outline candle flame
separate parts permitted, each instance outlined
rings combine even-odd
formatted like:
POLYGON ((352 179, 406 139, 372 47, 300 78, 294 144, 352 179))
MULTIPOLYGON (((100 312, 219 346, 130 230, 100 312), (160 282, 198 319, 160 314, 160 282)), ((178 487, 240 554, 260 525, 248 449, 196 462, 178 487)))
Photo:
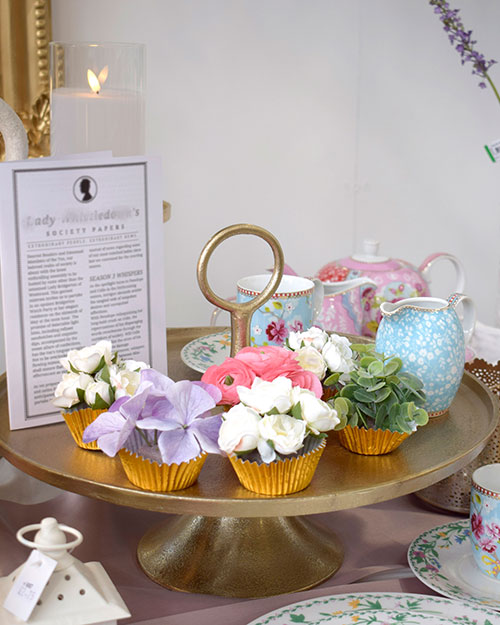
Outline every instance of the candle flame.
POLYGON ((87 70, 87 77, 89 85, 91 89, 95 94, 99 94, 102 86, 105 82, 108 76, 108 67, 107 65, 103 67, 98 76, 90 69, 87 70))

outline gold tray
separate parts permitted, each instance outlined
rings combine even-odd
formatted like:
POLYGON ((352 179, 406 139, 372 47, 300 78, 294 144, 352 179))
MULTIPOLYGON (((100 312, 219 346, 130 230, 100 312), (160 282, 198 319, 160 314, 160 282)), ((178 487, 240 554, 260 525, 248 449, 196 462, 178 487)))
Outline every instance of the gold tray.
MULTIPOLYGON (((210 532, 212 537, 203 548, 208 549, 217 544, 216 536, 229 531, 223 543, 241 541, 268 525, 266 534, 277 538, 285 533, 285 550, 292 547, 295 536, 297 549, 309 560, 313 547, 297 536, 307 531, 317 534, 306 519, 286 518, 352 508, 390 499, 424 488, 450 475, 474 459, 480 453, 498 422, 497 398, 477 378, 466 372, 449 414, 435 418, 411 436, 395 451, 385 456, 372 457, 355 454, 341 447, 336 432, 331 435, 310 487, 298 493, 275 498, 250 492, 241 486, 227 459, 210 455, 196 484, 184 490, 165 494, 142 491, 128 482, 118 459, 110 459, 102 453, 78 449, 64 423, 10 432, 5 375, 0 381, 0 450, 10 462, 30 475, 64 489, 125 506, 192 516, 179 520, 174 517, 160 530, 151 530, 139 544, 139 559, 147 574, 161 584, 184 590, 236 596, 263 596, 302 589, 318 584, 337 570, 342 559, 338 539, 330 536, 330 557, 326 546, 328 537, 318 535, 318 561, 297 566, 297 552, 289 559, 294 573, 276 554, 279 548, 273 540, 266 540, 261 555, 255 553, 257 540, 248 545, 250 559, 242 555, 246 545, 239 543, 240 555, 235 559, 245 563, 240 586, 236 587, 234 580, 235 571, 228 572, 231 588, 227 590, 227 580, 214 580, 210 567, 220 568, 220 553, 213 553, 214 562, 210 564, 210 554, 204 553, 202 558, 185 550, 210 532), (192 572, 186 572, 185 581, 176 566, 165 574, 165 548, 152 565, 152 553, 160 552, 166 541, 176 544, 185 557, 197 557, 199 573, 194 580, 192 572), (248 559, 258 561, 255 584, 248 569, 248 559), (269 580, 263 581, 264 566, 269 567, 269 580), (184 545, 179 544, 181 534, 188 537, 184 545), (270 559, 277 561, 270 567, 270 559)), ((213 328, 187 328, 168 330, 169 375, 174 379, 199 379, 200 375, 183 364, 179 357, 180 349, 190 340, 213 332, 213 328)))

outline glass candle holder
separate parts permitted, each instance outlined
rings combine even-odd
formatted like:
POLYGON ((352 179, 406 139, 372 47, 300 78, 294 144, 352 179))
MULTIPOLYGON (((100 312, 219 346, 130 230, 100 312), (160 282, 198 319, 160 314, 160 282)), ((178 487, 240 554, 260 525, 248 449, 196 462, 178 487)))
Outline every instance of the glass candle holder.
POLYGON ((144 154, 144 128, 145 46, 141 44, 115 43, 88 43, 50 42, 51 70, 51 155, 57 155, 112 150, 113 156, 120 156, 144 154))

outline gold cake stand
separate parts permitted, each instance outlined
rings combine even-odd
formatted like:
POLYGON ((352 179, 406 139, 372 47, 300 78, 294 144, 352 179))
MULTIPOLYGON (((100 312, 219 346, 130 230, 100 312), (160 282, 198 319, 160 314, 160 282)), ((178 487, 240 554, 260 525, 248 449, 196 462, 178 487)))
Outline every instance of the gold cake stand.
MULTIPOLYGON (((163 586, 185 591, 239 597, 260 597, 302 590, 318 584, 335 573, 341 565, 343 552, 339 539, 305 516, 366 505, 414 492, 447 477, 472 460, 481 452, 498 421, 497 399, 478 379, 466 372, 460 389, 447 415, 433 419, 389 455, 374 457, 357 455, 341 448, 336 433, 332 433, 311 485, 300 493, 276 498, 251 493, 240 485, 228 461, 221 456, 209 456, 197 483, 186 490, 161 494, 139 490, 129 483, 118 459, 111 459, 99 452, 87 451, 76 447, 64 423, 10 432, 5 375, 0 380, 0 450, 11 463, 28 474, 66 490, 121 505, 174 514, 159 526, 151 529, 141 540, 138 547, 138 562, 149 577, 163 586)), ((168 330, 169 375, 174 379, 199 379, 199 375, 183 364, 179 355, 180 350, 189 340, 212 333, 214 328, 189 328, 168 330)))

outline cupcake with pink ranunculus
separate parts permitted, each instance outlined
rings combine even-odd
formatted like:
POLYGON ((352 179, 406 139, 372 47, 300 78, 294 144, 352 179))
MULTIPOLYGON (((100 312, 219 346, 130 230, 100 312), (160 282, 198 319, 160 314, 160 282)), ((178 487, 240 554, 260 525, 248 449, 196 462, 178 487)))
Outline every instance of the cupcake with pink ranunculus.
POLYGON ((311 481, 325 446, 326 433, 340 424, 341 420, 334 408, 317 397, 314 391, 293 384, 290 378, 279 376, 271 381, 255 377, 250 388, 243 386, 237 386, 239 402, 223 414, 218 440, 219 447, 226 453, 241 483, 245 488, 258 493, 278 496, 299 491, 307 487, 311 481))
POLYGON ((322 392, 322 385, 317 375, 301 366, 295 354, 290 350, 276 346, 252 346, 244 348, 237 353, 234 358, 227 358, 222 364, 209 367, 202 377, 203 382, 215 385, 221 392, 221 404, 234 405, 240 401, 238 394, 238 387, 251 387, 255 378, 265 381, 272 381, 279 377, 283 377, 289 379, 292 386, 299 386, 310 391, 320 399, 322 392))
POLYGON ((71 350, 59 361, 66 370, 55 390, 53 404, 60 409, 67 425, 77 445, 85 449, 98 449, 95 443, 86 444, 82 440, 83 431, 96 417, 109 408, 113 402, 121 397, 133 395, 139 384, 141 370, 148 367, 145 363, 132 360, 121 361, 113 350, 111 342, 104 340, 90 346, 71 350))

